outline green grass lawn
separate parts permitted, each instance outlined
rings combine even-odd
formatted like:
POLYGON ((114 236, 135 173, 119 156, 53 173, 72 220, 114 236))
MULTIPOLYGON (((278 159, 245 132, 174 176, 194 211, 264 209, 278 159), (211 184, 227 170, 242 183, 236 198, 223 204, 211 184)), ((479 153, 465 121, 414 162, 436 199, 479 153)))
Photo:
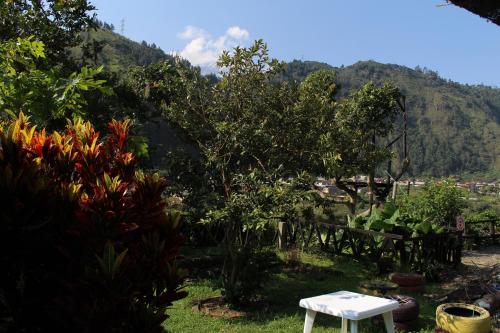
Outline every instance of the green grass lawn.
MULTIPOLYGON (((302 332, 305 310, 298 306, 299 299, 341 290, 359 291, 358 286, 361 280, 368 280, 372 278, 374 269, 373 265, 369 263, 359 263, 349 258, 329 258, 323 255, 302 253, 299 260, 310 267, 325 267, 325 273, 320 269, 314 269, 314 272, 300 272, 296 270, 288 269, 284 266, 271 276, 261 292, 266 305, 260 308, 244 309, 252 314, 247 318, 224 319, 212 317, 192 310, 192 306, 200 300, 213 296, 220 295, 220 290, 213 288, 213 281, 209 279, 193 279, 188 282, 186 288, 189 293, 188 297, 175 303, 168 313, 170 317, 165 324, 168 331, 172 333, 183 332, 288 332, 302 332)), ((428 303, 421 297, 415 296, 419 301, 421 309, 420 314, 421 332, 433 332, 435 311, 436 305, 428 303)), ((318 313, 312 332, 340 332, 340 320, 334 317, 318 313)), ((365 320, 360 323, 360 332, 369 333, 385 332, 385 330, 374 327, 369 320, 365 320)), ((279 257, 284 260, 284 253, 278 253, 279 257)))

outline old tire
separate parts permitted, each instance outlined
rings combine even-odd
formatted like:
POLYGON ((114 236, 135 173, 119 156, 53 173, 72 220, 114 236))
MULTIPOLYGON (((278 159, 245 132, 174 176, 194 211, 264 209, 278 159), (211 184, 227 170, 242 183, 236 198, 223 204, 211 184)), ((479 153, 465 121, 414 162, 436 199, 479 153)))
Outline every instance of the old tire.
POLYGON ((407 287, 420 286, 425 284, 425 279, 422 275, 414 273, 394 273, 390 275, 390 280, 395 283, 399 285, 401 287, 407 287))
POLYGON ((384 295, 388 292, 386 291, 396 290, 398 289, 398 285, 392 282, 386 281, 376 280, 372 280, 374 281, 365 281, 361 282, 359 289, 365 294, 373 295, 378 296, 384 295))
POLYGON ((399 308, 392 311, 393 315, 394 322, 407 322, 417 320, 419 315, 419 305, 417 301, 413 298, 408 296, 400 295, 386 295, 385 298, 391 299, 399 302, 399 308))
POLYGON ((436 323, 438 327, 450 333, 489 333, 491 329, 491 318, 488 311, 480 307, 473 305, 461 303, 448 303, 438 306, 436 312, 436 323), (474 314, 474 316, 469 316, 470 314, 474 314))
POLYGON ((413 332, 417 330, 418 326, 418 318, 410 321, 402 322, 394 322, 395 328, 397 332, 413 332))

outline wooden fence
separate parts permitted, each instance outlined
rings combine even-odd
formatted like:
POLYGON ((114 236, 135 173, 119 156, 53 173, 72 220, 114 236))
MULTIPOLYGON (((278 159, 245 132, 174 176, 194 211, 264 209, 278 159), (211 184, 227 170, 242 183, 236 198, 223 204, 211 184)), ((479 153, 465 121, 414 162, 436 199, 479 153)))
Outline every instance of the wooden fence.
POLYGON ((465 224, 465 228, 463 233, 463 237, 465 241, 471 242, 478 245, 498 244, 500 239, 500 233, 497 232, 497 226, 499 222, 500 224, 500 219, 484 219, 486 220, 472 221, 467 221, 465 224))
POLYGON ((316 247, 324 251, 339 255, 347 255, 359 259, 364 259, 374 262, 379 262, 382 257, 397 261, 401 267, 411 267, 435 262, 450 265, 457 265, 461 262, 462 244, 462 233, 457 231, 450 231, 445 233, 411 238, 406 238, 401 235, 353 228, 343 225, 316 222, 312 223, 280 223, 278 230, 278 241, 280 249, 290 246, 296 246, 305 249, 316 247))

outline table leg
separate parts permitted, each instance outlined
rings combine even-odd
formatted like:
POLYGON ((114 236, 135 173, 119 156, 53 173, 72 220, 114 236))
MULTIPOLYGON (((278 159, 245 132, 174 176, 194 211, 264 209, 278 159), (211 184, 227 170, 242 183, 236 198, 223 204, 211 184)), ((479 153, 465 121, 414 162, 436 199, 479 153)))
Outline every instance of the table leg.
POLYGON ((347 332, 348 330, 348 319, 344 318, 340 319, 342 320, 341 333, 349 333, 347 332))
POLYGON ((305 320, 303 333, 310 333, 312 330, 313 325, 316 314, 316 311, 310 310, 311 309, 306 309, 306 315, 305 320))
POLYGON ((387 333, 395 333, 394 327, 393 316, 392 311, 388 311, 390 312, 383 313, 383 316, 386 329, 387 333))
POLYGON ((358 321, 356 320, 351 320, 350 325, 350 332, 353 333, 358 333, 358 321))

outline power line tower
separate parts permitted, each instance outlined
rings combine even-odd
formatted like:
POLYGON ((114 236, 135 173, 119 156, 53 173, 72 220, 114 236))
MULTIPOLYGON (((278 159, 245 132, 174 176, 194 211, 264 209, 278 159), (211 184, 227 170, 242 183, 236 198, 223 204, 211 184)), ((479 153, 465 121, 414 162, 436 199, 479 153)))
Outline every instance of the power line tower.
POLYGON ((125 22, 124 18, 122 18, 120 24, 120 34, 123 35, 124 35, 124 32, 125 22))

